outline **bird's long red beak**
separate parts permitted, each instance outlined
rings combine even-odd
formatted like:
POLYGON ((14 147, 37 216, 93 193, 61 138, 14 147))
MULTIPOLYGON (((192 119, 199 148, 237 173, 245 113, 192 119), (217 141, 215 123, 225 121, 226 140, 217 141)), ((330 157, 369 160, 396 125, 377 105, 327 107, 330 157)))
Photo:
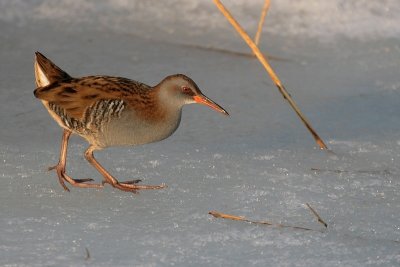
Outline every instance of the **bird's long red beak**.
POLYGON ((229 113, 219 105, 204 95, 197 95, 193 97, 193 98, 196 103, 202 104, 210 107, 219 112, 224 114, 225 115, 229 116, 229 113))

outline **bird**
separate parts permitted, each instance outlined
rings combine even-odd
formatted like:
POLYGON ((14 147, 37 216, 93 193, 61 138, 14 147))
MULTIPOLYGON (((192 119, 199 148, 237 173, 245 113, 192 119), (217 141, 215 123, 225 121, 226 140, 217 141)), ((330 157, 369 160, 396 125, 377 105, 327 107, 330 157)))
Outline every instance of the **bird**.
POLYGON ((150 86, 140 82, 126 78, 100 75, 75 78, 71 76, 39 52, 35 52, 34 68, 36 87, 33 95, 40 100, 51 116, 63 130, 59 160, 55 166, 49 167, 49 170, 56 170, 60 184, 66 191, 70 191, 65 182, 75 187, 86 188, 101 188, 106 184, 123 191, 136 193, 143 189, 160 189, 165 188, 166 184, 154 185, 146 185, 138 184, 141 180, 136 180, 120 182, 105 169, 94 157, 94 152, 110 147, 119 146, 135 146, 160 141, 172 135, 177 129, 181 121, 182 107, 187 104, 197 103, 205 105, 225 115, 229 115, 227 111, 215 102, 203 94, 194 81, 186 75, 178 74, 167 76, 155 86, 150 86), (71 134, 79 135, 90 144, 83 154, 85 158, 103 177, 103 182, 94 184, 92 178, 74 179, 66 173, 66 163, 68 142, 71 134))

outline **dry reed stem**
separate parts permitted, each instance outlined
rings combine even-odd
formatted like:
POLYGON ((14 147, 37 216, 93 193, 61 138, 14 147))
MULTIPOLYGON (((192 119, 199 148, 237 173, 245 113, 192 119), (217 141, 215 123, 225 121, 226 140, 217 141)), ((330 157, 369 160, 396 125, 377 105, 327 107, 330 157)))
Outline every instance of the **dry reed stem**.
POLYGON ((327 149, 326 145, 316 132, 297 106, 297 105, 286 90, 278 77, 257 46, 236 20, 233 17, 230 13, 221 2, 220 0, 213 0, 216 6, 232 25, 252 50, 260 62, 266 70, 277 87, 283 96, 289 103, 306 127, 310 132, 321 149, 327 149))
POLYGON ((323 224, 327 229, 328 225, 320 216, 307 202, 306 204, 307 206, 316 217, 317 218, 319 223, 323 224))
POLYGON ((256 33, 254 41, 257 46, 259 45, 260 38, 262 31, 262 29, 265 19, 266 16, 270 6, 270 0, 265 0, 263 8, 261 14, 260 19, 258 24, 258 28, 256 33))
POLYGON ((267 221, 256 221, 248 219, 243 216, 238 216, 219 212, 215 211, 210 211, 209 214, 216 218, 228 219, 230 220, 247 222, 247 223, 263 225, 280 228, 287 228, 299 230, 314 231, 318 231, 313 229, 304 227, 297 226, 293 226, 275 223, 274 223, 267 221))

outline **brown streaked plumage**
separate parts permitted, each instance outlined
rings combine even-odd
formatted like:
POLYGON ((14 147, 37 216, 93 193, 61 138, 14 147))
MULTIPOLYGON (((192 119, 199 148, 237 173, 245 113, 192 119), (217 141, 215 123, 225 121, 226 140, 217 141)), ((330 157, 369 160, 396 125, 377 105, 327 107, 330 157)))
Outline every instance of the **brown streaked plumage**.
POLYGON ((120 190, 132 192, 142 189, 158 189, 165 188, 164 184, 155 186, 147 185, 138 185, 139 180, 120 182, 105 170, 94 158, 93 152, 110 146, 135 145, 159 141, 168 137, 178 128, 181 117, 182 108, 184 104, 198 103, 206 105, 226 115, 229 115, 223 108, 202 94, 197 85, 187 76, 180 74, 172 75, 165 78, 157 85, 153 87, 136 81, 120 77, 102 76, 90 76, 79 78, 73 78, 37 51, 34 67, 37 88, 34 92, 35 96, 40 99, 52 117, 64 130, 59 161, 57 165, 48 169, 56 169, 59 180, 64 189, 69 191, 65 181, 76 187, 95 188, 100 188, 107 183, 120 190), (88 141, 90 145, 84 154, 86 159, 104 176, 103 184, 90 183, 93 179, 73 179, 65 173, 68 140, 72 133, 79 135, 88 141))

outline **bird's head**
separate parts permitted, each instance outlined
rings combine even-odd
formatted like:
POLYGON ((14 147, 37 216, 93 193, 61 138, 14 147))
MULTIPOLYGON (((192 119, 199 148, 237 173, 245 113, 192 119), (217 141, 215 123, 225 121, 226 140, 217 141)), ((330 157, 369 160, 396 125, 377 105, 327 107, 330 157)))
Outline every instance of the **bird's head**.
POLYGON ((181 107, 186 104, 191 104, 195 103, 202 104, 208 106, 221 113, 225 115, 229 115, 226 110, 203 94, 194 81, 188 77, 182 74, 176 74, 167 77, 159 84, 155 87, 158 87, 160 91, 160 96, 167 102, 175 106, 181 107))

